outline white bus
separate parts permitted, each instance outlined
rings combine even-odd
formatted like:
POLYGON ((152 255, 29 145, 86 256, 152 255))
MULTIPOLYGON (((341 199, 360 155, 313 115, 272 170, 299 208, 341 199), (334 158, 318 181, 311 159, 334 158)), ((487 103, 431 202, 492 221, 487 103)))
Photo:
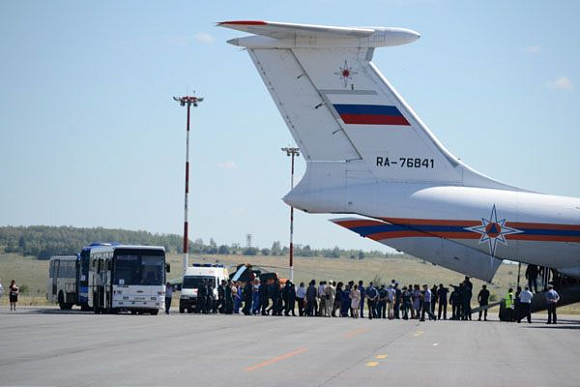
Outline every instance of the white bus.
POLYGON ((47 298, 48 302, 57 303, 62 310, 71 309, 73 305, 78 304, 78 297, 79 263, 80 265, 79 257, 75 255, 69 256, 55 256, 51 257, 49 267, 49 276, 47 284, 47 298))
POLYGON ((97 313, 115 313, 121 311, 129 311, 133 313, 150 313, 154 315, 158 314, 159 310, 164 308, 164 303, 166 271, 170 270, 165 261, 165 252, 164 247, 148 246, 112 245, 94 247, 90 250, 88 280, 88 305, 97 313))

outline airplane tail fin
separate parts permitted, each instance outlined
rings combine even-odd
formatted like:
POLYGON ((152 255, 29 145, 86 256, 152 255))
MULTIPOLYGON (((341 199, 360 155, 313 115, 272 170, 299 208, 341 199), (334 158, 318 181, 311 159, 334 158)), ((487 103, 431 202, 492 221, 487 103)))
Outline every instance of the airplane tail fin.
POLYGON ((393 182, 426 182, 500 189, 508 187, 467 167, 442 145, 385 78, 371 61, 376 47, 410 44, 421 36, 416 32, 400 28, 350 28, 253 21, 220 22, 219 26, 240 30, 254 35, 230 40, 229 43, 246 48, 283 118, 307 162, 307 172, 297 189, 315 190, 371 180, 393 182))

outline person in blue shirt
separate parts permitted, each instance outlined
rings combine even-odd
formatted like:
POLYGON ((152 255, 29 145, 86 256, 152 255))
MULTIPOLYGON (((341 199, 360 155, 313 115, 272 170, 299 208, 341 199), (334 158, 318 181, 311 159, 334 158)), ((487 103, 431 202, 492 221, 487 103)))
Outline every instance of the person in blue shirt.
MULTIPOLYGON (((233 313, 235 314, 239 314, 240 306, 241 308, 242 296, 242 288, 241 283, 242 282, 238 281, 235 283, 234 304, 234 309, 233 313)), ((233 293, 233 289, 232 287, 232 291, 233 293)))
MULTIPOLYGON (((408 320, 409 316, 409 310, 413 311, 412 304, 412 294, 406 286, 404 286, 402 290, 401 299, 402 297, 402 302, 401 306, 402 310, 402 317, 404 320, 408 320)), ((411 316, 413 315, 411 312, 411 316)))
MULTIPOLYGON (((370 282, 370 283, 366 290, 366 295, 368 306, 369 319, 373 319, 371 318, 376 317, 376 304, 378 297, 378 293, 372 282, 370 282)), ((362 299, 362 294, 361 297, 362 299)))
POLYGON ((257 277, 253 282, 252 291, 252 313, 253 315, 257 315, 260 311, 261 307, 261 286, 260 281, 257 277))

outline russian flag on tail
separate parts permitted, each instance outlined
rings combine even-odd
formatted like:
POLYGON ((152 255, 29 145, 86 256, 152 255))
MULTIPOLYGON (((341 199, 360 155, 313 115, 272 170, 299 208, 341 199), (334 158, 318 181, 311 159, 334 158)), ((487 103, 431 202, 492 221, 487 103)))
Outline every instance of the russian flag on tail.
POLYGON ((391 125, 410 126, 410 124, 396 106, 378 105, 366 105, 344 104, 335 104, 334 107, 345 124, 370 125, 391 125))

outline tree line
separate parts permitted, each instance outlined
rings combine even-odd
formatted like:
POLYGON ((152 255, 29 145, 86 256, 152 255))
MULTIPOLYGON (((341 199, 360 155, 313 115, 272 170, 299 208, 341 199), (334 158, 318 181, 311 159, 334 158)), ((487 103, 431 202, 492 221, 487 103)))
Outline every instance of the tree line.
MULTIPOLYGON (((95 228, 82 228, 67 226, 6 226, 0 228, 0 247, 7 253, 17 253, 27 256, 33 256, 44 261, 55 255, 75 255, 85 246, 95 242, 116 242, 126 244, 149 245, 163 246, 167 252, 181 253, 183 240, 178 234, 161 234, 144 231, 135 231, 119 229, 95 228)), ((247 247, 242 247, 238 244, 217 244, 212 237, 207 244, 200 238, 189 242, 189 251, 194 254, 207 255, 286 256, 289 252, 288 246, 284 246, 278 241, 273 242, 271 248, 247 247)), ((307 245, 294 245, 294 255, 300 257, 314 257, 363 259, 367 257, 384 257, 389 255, 377 250, 368 252, 360 250, 349 250, 341 249, 337 246, 331 249, 315 249, 307 245)))

